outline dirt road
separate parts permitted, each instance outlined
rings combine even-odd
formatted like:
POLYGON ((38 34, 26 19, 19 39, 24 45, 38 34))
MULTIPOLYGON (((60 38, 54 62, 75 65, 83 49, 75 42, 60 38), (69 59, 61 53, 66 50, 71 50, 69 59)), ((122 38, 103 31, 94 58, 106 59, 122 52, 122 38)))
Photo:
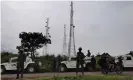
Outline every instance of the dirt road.
MULTIPOLYGON (((24 74, 24 78, 31 78, 44 77, 50 77, 54 76, 54 73, 35 73, 31 74, 24 74)), ((17 74, 3 74, 5 75, 1 75, 1 80, 10 80, 15 79, 16 75, 17 74)), ((66 72, 64 73, 55 73, 56 75, 61 76, 74 76, 77 74, 74 72, 66 72)), ((85 72, 85 75, 102 75, 101 72, 85 72)), ((128 75, 133 75, 133 72, 124 72, 121 74, 128 75)), ((117 73, 108 73, 113 75, 117 73)), ((81 74, 80 72, 79 74, 81 74)))

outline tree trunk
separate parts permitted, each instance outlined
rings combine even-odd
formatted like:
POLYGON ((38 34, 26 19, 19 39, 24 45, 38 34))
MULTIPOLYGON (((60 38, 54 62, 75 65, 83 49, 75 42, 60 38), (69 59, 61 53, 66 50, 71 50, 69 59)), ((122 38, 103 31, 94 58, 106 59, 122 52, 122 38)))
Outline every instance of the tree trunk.
POLYGON ((35 57, 34 51, 35 52, 33 49, 33 59, 34 61, 35 57))
POLYGON ((32 46, 31 57, 33 61, 35 60, 35 56, 34 52, 35 52, 32 46))

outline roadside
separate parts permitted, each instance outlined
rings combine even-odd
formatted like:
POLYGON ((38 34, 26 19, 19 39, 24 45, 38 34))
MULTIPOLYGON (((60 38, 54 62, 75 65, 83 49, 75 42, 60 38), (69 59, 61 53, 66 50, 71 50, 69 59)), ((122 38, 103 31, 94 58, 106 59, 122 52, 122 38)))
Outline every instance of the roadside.
MULTIPOLYGON (((45 78, 49 77, 53 77, 54 75, 54 73, 34 73, 30 74, 24 74, 24 78, 31 78, 29 79, 38 78, 45 77, 45 78)), ((1 80, 14 80, 16 78, 16 74, 3 74, 5 75, 1 75, 1 80)), ((76 73, 74 72, 67 72, 63 73, 56 73, 56 75, 60 77, 71 76, 76 76, 76 73)), ((85 72, 86 77, 88 75, 104 75, 100 73, 102 72, 85 72)), ((126 75, 133 76, 133 72, 123 72, 122 76, 123 75, 126 75)), ((109 75, 116 75, 116 73, 109 73, 109 75)), ((78 74, 81 75, 81 74, 82 73, 78 74)))
MULTIPOLYGON (((58 76, 43 76, 39 77, 41 76, 27 77, 26 77, 21 80, 133 80, 133 76, 125 75, 118 75, 112 74, 104 75, 92 74, 88 75, 90 74, 85 74, 84 76, 78 75, 80 76, 72 75, 74 73, 70 74, 70 72, 68 76, 68 74, 66 75, 62 74, 64 75, 59 75, 58 73, 58 76)), ((0 80, 16 80, 18 79, 8 78, 3 78, 0 80)))

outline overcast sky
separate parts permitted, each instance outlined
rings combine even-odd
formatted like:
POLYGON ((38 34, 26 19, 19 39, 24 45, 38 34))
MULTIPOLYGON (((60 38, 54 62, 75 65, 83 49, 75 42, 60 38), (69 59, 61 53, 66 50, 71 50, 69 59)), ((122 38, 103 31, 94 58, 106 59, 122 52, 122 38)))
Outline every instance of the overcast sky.
MULTIPOLYGON (((82 47, 83 49, 84 54, 88 54, 86 53, 88 49, 94 54, 100 52, 100 53, 107 52, 111 54, 112 55, 116 55, 128 53, 131 50, 133 50, 133 2, 120 1, 114 2, 109 2, 111 1, 103 2, 81 1, 79 2, 75 1, 74 4, 74 17, 75 33, 76 49, 77 51, 78 47, 82 47)), ((66 24, 67 28, 67 41, 68 43, 69 35, 70 13, 70 2, 68 1, 62 1, 64 2, 58 1, 54 2, 46 1, 48 2, 42 1, 31 1, 17 2, 14 1, 10 2, 2 2, 1 5, 2 5, 1 18, 2 33, 1 38, 2 36, 1 45, 1 50, 8 51, 16 53, 17 51, 15 46, 20 45, 19 33, 23 31, 30 32, 41 32, 45 33, 46 18, 49 17, 50 19, 49 25, 50 27, 50 31, 52 43, 49 47, 49 52, 57 54, 62 52, 63 40, 63 34, 64 24, 66 24)), ((42 54, 42 52, 40 49, 40 54, 42 54)))

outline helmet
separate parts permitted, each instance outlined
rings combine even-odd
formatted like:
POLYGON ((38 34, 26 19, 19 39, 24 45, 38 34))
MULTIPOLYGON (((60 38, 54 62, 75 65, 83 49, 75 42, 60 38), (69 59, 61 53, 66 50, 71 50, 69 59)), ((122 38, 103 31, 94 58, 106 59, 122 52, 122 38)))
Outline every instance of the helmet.
POLYGON ((78 50, 82 50, 82 48, 80 46, 78 50))

